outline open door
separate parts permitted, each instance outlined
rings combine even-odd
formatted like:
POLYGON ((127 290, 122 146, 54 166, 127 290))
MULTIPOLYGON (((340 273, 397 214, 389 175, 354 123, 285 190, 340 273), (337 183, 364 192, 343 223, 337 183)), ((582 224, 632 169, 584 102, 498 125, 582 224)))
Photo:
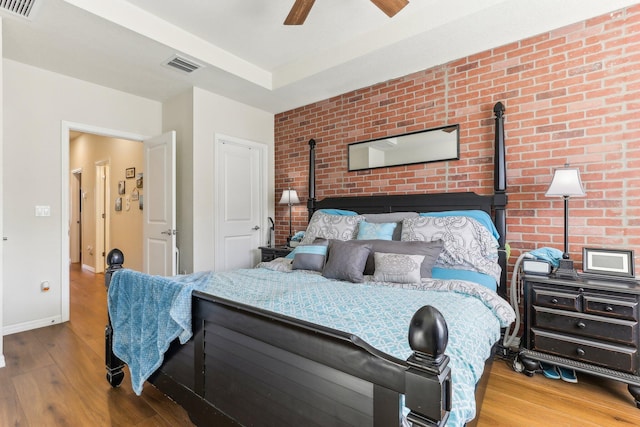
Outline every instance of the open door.
POLYGON ((176 206, 175 202, 176 190, 176 178, 175 155, 176 150, 175 131, 171 131, 144 141, 144 155, 145 161, 144 178, 144 200, 140 205, 144 212, 143 219, 143 269, 145 273, 154 275, 171 276, 177 274, 176 221, 176 206))

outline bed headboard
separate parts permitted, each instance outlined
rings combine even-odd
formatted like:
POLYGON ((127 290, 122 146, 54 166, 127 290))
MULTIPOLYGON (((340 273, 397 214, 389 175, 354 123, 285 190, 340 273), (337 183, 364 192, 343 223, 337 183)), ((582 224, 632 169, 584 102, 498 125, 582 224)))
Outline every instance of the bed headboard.
POLYGON ((499 101, 493 108, 495 118, 494 195, 479 195, 473 192, 439 193, 401 195, 387 195, 332 197, 321 200, 316 200, 315 185, 315 149, 316 141, 312 138, 309 142, 310 151, 309 162, 309 198, 307 204, 310 217, 316 210, 329 208, 351 210, 360 213, 383 213, 409 211, 418 212, 426 212, 456 210, 482 210, 492 215, 497 230, 500 235, 499 242, 499 262, 502 268, 501 280, 498 286, 498 293, 506 299, 507 265, 507 256, 505 247, 506 239, 506 207, 507 203, 506 186, 506 169, 504 127, 504 105, 499 101))

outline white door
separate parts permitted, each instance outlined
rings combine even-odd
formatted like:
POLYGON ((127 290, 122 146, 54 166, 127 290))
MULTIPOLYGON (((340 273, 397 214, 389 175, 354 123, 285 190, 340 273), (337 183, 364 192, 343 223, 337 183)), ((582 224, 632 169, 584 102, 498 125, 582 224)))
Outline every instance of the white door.
POLYGON ((70 193, 70 223, 69 227, 70 233, 70 263, 78 263, 82 261, 81 256, 81 237, 81 221, 82 199, 82 187, 81 183, 82 173, 82 169, 72 170, 70 193))
POLYGON ((176 221, 176 211, 175 198, 176 192, 175 143, 175 131, 171 131, 144 141, 144 153, 145 165, 143 179, 144 196, 141 196, 143 212, 143 272, 154 275, 172 276, 177 274, 176 221))
POLYGON ((266 145, 229 137, 217 136, 216 141, 216 210, 215 271, 226 271, 241 268, 251 268, 259 261, 258 247, 262 244, 266 208, 266 186, 265 169, 266 145))

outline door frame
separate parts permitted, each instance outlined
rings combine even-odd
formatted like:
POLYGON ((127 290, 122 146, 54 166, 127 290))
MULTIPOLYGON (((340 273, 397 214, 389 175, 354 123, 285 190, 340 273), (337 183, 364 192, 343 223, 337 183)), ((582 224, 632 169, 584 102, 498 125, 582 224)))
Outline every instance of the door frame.
POLYGON ((62 187, 61 196, 62 198, 60 206, 62 206, 60 230, 61 234, 61 257, 60 261, 61 269, 61 275, 60 279, 61 289, 61 322, 69 321, 70 315, 70 280, 69 275, 70 257, 69 253, 70 241, 69 230, 70 224, 69 207, 70 189, 70 176, 71 174, 69 162, 70 148, 70 131, 76 131, 94 134, 113 138, 133 140, 142 142, 142 141, 151 137, 148 135, 144 135, 113 129, 99 127, 87 124, 67 121, 62 120, 61 123, 61 189, 62 187))
MULTIPOLYGON (((262 143, 218 133, 214 133, 214 140, 214 170, 214 206, 216 210, 214 214, 214 237, 213 241, 214 245, 214 270, 218 270, 221 266, 221 261, 218 255, 218 240, 220 233, 220 216, 216 213, 220 211, 224 199, 218 190, 218 183, 220 179, 217 163, 220 155, 220 145, 224 141, 252 148, 257 149, 260 154, 260 188, 259 190, 260 198, 259 202, 260 206, 260 228, 262 232, 260 235, 259 245, 264 245, 266 237, 264 232, 268 227, 266 218, 268 211, 267 207, 268 175, 268 152, 269 148, 268 144, 262 143)), ((255 248, 256 252, 259 249, 255 248)))

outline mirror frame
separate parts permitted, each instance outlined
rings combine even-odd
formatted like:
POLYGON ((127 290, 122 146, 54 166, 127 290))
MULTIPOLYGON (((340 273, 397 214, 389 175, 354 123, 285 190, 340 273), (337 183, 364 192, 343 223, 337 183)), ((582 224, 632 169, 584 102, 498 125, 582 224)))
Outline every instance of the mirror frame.
POLYGON ((384 137, 348 144, 347 149, 347 164, 349 172, 375 169, 418 164, 439 162, 443 161, 456 160, 460 159, 460 124, 453 124, 419 131, 396 135, 392 135, 384 137), (451 157, 445 156, 432 159, 422 160, 411 162, 389 163, 381 166, 361 167, 357 167, 353 168, 351 164, 352 155, 352 147, 364 144, 368 144, 393 138, 397 138, 399 143, 404 137, 420 134, 445 130, 443 129, 455 128, 456 142, 456 153, 455 157, 451 157))

